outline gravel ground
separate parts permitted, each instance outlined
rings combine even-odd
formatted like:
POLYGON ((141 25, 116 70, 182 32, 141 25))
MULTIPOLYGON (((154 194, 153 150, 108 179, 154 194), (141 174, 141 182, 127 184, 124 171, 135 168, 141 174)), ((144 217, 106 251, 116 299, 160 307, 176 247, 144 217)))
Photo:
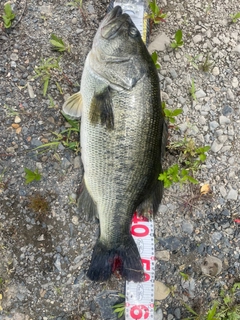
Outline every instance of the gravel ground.
MULTIPOLYGON (((10 31, 6 30, 0 25, 0 238, 0 319, 30 320, 67 319, 116 319, 109 306, 119 300, 117 292, 124 293, 124 281, 113 276, 107 283, 92 284, 85 276, 98 230, 98 224, 83 221, 77 212, 75 202, 82 176, 82 166, 79 154, 65 147, 63 142, 47 151, 35 148, 55 139, 53 132, 59 133, 69 127, 60 112, 64 99, 70 94, 77 92, 84 62, 99 23, 105 14, 108 1, 83 1, 83 11, 66 5, 67 1, 11 0, 16 19, 10 31), (59 63, 61 70, 52 71, 47 96, 43 96, 41 80, 34 78, 34 68, 40 65, 41 59, 61 56, 51 50, 49 39, 52 32, 61 37, 71 46, 71 52, 63 54, 59 63), (26 185, 24 168, 38 169, 42 179, 26 185), (60 94, 56 80, 62 88, 60 94)), ((234 0, 190 1, 173 1, 163 0, 158 2, 163 11, 168 13, 167 21, 153 27, 149 50, 157 50, 161 66, 159 76, 163 99, 169 108, 183 108, 183 114, 178 117, 178 130, 170 129, 170 141, 177 141, 186 136, 194 138, 197 145, 211 145, 206 162, 196 174, 200 184, 210 184, 211 194, 199 197, 199 187, 174 185, 166 191, 155 222, 156 244, 156 279, 171 287, 172 293, 166 299, 157 302, 156 320, 183 319, 188 314, 182 302, 204 309, 217 295, 222 286, 228 288, 240 278, 240 243, 238 219, 240 210, 240 91, 239 87, 240 49, 240 20, 232 24, 229 15, 240 11, 239 2, 234 0), (184 45, 179 50, 172 50, 169 45, 179 27, 183 32, 184 45), (212 64, 207 73, 200 70, 201 66, 208 56, 212 64), (193 100, 189 94, 192 78, 195 84, 197 100, 193 100), (184 280, 178 272, 188 273, 190 279, 184 280), (212 262, 211 276, 206 276, 212 262)), ((164 167, 176 162, 177 155, 167 151, 164 167)), ((4 9, 1 2, 0 13, 4 9)))

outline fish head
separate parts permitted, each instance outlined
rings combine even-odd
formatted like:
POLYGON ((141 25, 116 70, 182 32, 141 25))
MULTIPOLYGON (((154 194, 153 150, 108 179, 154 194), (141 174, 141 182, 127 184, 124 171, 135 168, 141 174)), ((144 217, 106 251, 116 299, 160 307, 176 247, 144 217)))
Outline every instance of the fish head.
POLYGON ((107 14, 101 23, 94 38, 92 49, 90 53, 90 64, 93 70, 94 70, 100 75, 111 83, 118 87, 128 89, 132 88, 143 75, 149 62, 152 63, 152 60, 143 42, 139 31, 132 21, 129 15, 123 12, 120 6, 116 6, 112 11, 107 14))

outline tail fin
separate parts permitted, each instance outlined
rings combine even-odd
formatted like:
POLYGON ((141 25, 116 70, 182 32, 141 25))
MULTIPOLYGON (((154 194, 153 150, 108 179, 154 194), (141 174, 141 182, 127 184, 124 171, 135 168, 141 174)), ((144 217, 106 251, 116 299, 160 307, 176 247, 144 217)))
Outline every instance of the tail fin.
POLYGON ((144 274, 140 256, 136 245, 131 235, 129 235, 124 237, 122 243, 118 247, 111 249, 107 248, 99 239, 94 247, 90 266, 87 275, 91 281, 105 281, 110 278, 111 274, 115 271, 118 270, 121 275, 128 281, 140 282, 144 281, 144 274))

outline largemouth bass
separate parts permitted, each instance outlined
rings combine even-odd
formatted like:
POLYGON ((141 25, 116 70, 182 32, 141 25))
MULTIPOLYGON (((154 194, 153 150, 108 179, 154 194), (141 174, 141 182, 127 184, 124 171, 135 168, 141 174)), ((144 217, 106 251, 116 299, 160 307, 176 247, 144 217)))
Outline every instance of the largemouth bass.
POLYGON ((155 214, 162 199, 163 185, 158 176, 161 171, 161 154, 163 147, 164 125, 164 115, 161 107, 159 83, 157 71, 138 30, 133 23, 129 15, 122 13, 121 7, 116 6, 102 21, 94 38, 92 48, 86 59, 81 81, 81 87, 80 92, 73 95, 64 103, 63 112, 73 117, 81 117, 81 155, 84 168, 84 174, 82 192, 77 203, 88 220, 98 216, 100 223, 100 235, 94 247, 91 261, 87 276, 94 281, 107 280, 116 269, 121 275, 130 281, 140 282, 144 280, 144 273, 138 249, 130 233, 131 220, 135 211, 140 214, 151 209, 155 214))

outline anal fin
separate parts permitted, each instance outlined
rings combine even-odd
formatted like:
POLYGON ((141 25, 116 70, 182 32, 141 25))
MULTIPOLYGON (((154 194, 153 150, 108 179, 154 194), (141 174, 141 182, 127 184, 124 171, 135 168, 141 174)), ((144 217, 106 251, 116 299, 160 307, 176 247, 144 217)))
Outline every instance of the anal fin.
POLYGON ((82 96, 80 92, 78 92, 69 97, 65 102, 62 108, 64 113, 69 116, 73 118, 79 118, 81 117, 82 109, 82 96))
POLYGON ((90 116, 90 121, 94 124, 101 123, 102 125, 106 125, 107 129, 113 129, 114 125, 113 106, 109 88, 106 88, 103 92, 95 94, 92 100, 91 104, 89 118, 90 116))

